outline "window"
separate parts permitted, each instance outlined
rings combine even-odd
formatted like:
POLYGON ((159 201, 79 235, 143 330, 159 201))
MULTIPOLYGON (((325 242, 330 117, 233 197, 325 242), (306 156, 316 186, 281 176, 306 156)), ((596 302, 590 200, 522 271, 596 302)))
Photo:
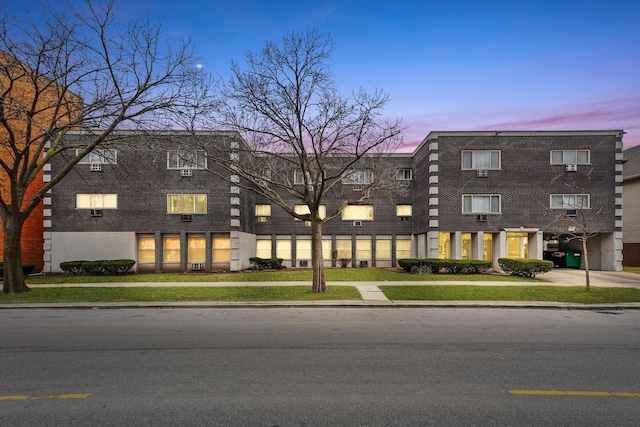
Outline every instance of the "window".
POLYGON ((213 248, 213 262, 227 262, 231 260, 230 253, 230 238, 225 236, 214 236, 212 244, 213 248))
POLYGON ((500 150, 462 150, 462 169, 471 170, 501 169, 501 154, 500 150))
POLYGON ((400 217, 411 217, 412 215, 412 205, 396 205, 396 215, 400 217))
POLYGON ((294 185, 297 185, 304 184, 304 175, 302 171, 303 170, 296 170, 295 169, 293 179, 294 177, 294 185))
POLYGON ((330 239, 322 239, 322 246, 323 260, 329 260, 333 257, 331 256, 332 250, 332 240, 330 239))
POLYGON ((291 239, 276 239, 276 257, 285 260, 290 260, 291 258, 292 250, 291 239))
MULTIPOLYGON (((307 205, 299 204, 298 205, 294 205, 294 211, 296 214, 305 215, 310 213, 309 207, 307 205)), ((326 217, 326 205, 320 205, 318 209, 320 218, 323 219, 326 217)), ((299 219, 295 218, 295 220, 300 221, 299 219)))
MULTIPOLYGON (((90 163, 100 163, 117 164, 117 153, 116 149, 94 149, 80 160, 79 164, 90 163)), ((79 155, 82 150, 80 149, 76 149, 76 156, 79 155)))
POLYGON ((163 258, 164 262, 173 263, 180 263, 180 237, 163 237, 163 258))
POLYGON ((352 244, 351 240, 336 240, 336 252, 338 260, 343 259, 352 259, 352 244))
POLYGON ((373 205, 347 205, 342 212, 342 221, 359 220, 366 220, 370 221, 373 220, 373 205))
POLYGON ((590 209, 590 195, 586 194, 551 194, 551 198, 550 205, 551 209, 590 209))
POLYGON ((351 185, 352 184, 356 185, 365 184, 370 184, 373 180, 373 172, 365 170, 357 170, 359 171, 354 171, 346 174, 342 181, 344 185, 345 184, 351 185))
POLYGON ((376 260, 391 260, 392 249, 391 248, 391 239, 376 239, 376 260))
POLYGON ((411 240, 407 239, 397 239, 396 242, 396 259, 400 259, 411 258, 411 240))
POLYGON ((590 150, 551 150, 551 164, 559 165, 570 164, 590 164, 590 150))
POLYGON ((462 212, 465 214, 473 214, 477 213, 484 214, 496 214, 501 212, 501 201, 500 195, 463 195, 463 208, 462 212))
POLYGON ((296 260, 312 260, 312 241, 308 239, 300 239, 296 241, 296 260))
POLYGON ((356 260, 371 260, 371 240, 366 240, 356 240, 356 260))
POLYGON ((151 236, 147 237, 142 237, 142 236, 138 238, 138 263, 145 264, 151 264, 155 263, 155 237, 151 236))
POLYGON ((169 194, 167 197, 167 212, 170 214, 207 214, 207 194, 169 194))
POLYGON ((256 204, 255 207, 255 216, 260 217, 266 217, 271 216, 271 205, 267 204, 256 204))
POLYGON ((396 179, 399 180, 413 180, 413 170, 409 168, 405 168, 403 169, 399 169, 397 170, 396 179))
POLYGON ((167 152, 167 169, 206 169, 207 165, 205 152, 201 150, 192 151, 186 150, 173 150, 167 152))
POLYGON ((205 238, 202 236, 188 236, 188 263, 203 263, 206 261, 205 248, 205 238))
POLYGON ((76 209, 117 209, 117 194, 76 194, 76 209))
POLYGON ((269 259, 272 258, 272 241, 269 239, 257 239, 256 242, 256 257, 269 259))

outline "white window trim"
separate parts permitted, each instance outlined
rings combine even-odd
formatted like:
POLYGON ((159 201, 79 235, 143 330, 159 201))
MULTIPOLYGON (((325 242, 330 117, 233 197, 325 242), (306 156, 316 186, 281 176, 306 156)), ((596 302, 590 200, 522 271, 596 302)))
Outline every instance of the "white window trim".
POLYGON ((403 181, 411 181, 414 179, 414 175, 413 170, 412 168, 401 168, 396 171, 396 180, 403 181), (409 178, 405 178, 405 174, 408 170, 409 178))
POLYGON ((591 209, 591 201, 590 194, 583 194, 579 193, 571 194, 558 193, 554 194, 550 194, 550 209, 560 209, 558 210, 573 209, 577 210, 586 209, 591 209), (581 196, 586 197, 587 202, 587 206, 578 206, 564 203, 564 197, 568 197, 566 196, 577 198, 575 197, 581 196), (553 200, 554 196, 556 197, 561 196, 563 197, 563 201, 562 206, 553 206, 553 200))
MULTIPOLYGON (((117 149, 101 148, 96 148, 83 157, 78 163, 79 164, 117 164, 117 149), (103 154, 107 151, 112 152, 113 155, 112 158, 106 158, 103 154), (97 155, 99 158, 92 160, 84 160, 93 155, 97 155)), ((78 156, 83 149, 76 149, 76 156, 78 156)))
MULTIPOLYGON (((493 215, 497 215, 502 213, 502 209, 501 196, 500 194, 462 194, 462 215, 473 215, 482 214, 493 215), (498 212, 473 211, 467 212, 464 211, 465 203, 464 204, 465 197, 472 197, 472 210, 473 208, 473 198, 478 197, 498 197, 498 212)), ((491 205, 491 199, 490 201, 490 207, 491 205)))
POLYGON ((550 165, 564 165, 568 164, 583 165, 591 165, 591 154, 590 149, 564 149, 562 150, 550 150, 550 165), (576 152, 576 162, 568 162, 564 160, 565 155, 564 154, 566 152, 576 152), (579 162, 577 159, 577 153, 581 151, 587 152, 587 162, 579 162), (560 163, 553 161, 553 152, 563 152, 563 159, 560 163))
POLYGON ((373 183, 373 171, 369 170, 352 170, 354 171, 347 172, 342 179, 342 183, 348 185, 367 185, 373 183))
POLYGON ((171 214, 171 215, 175 214, 182 215, 188 214, 189 215, 202 215, 207 214, 208 208, 208 199, 207 194, 199 193, 183 193, 181 194, 167 194, 167 214, 171 214), (171 212, 169 208, 170 206, 169 198, 175 196, 179 197, 184 196, 196 196, 194 199, 194 211, 179 211, 171 212), (197 212, 195 208, 196 208, 197 204, 197 196, 203 196, 204 196, 205 200, 205 212, 197 212))
POLYGON ((207 158, 206 154, 204 150, 167 150, 167 170, 186 170, 188 169, 193 170, 205 170, 207 167, 207 158), (190 153, 196 155, 196 163, 200 154, 201 154, 204 161, 204 165, 198 166, 199 165, 194 166, 180 165, 180 153, 190 153), (178 161, 178 165, 174 166, 171 165, 171 156, 173 152, 179 155, 177 157, 178 161))
POLYGON ((501 150, 462 150, 461 155, 461 170, 502 170, 501 150), (478 167, 473 165, 474 161, 474 153, 489 153, 491 159, 491 153, 495 152, 499 153, 498 154, 498 163, 499 163, 498 167, 478 167), (465 153, 471 153, 472 159, 472 167, 464 167, 464 157, 465 153))

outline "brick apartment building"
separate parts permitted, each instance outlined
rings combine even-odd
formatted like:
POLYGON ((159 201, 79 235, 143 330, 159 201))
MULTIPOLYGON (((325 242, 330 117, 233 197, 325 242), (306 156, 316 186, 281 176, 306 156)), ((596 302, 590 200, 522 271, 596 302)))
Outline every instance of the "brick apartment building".
MULTIPOLYGON (((373 192, 371 198, 356 206, 350 206, 323 228, 323 256, 326 266, 339 266, 339 259, 349 259, 352 266, 395 267, 398 258, 417 257, 490 259, 497 268, 498 257, 542 258, 581 251, 581 242, 567 239, 583 215, 590 230, 598 233, 588 241, 590 268, 598 270, 620 270, 622 265, 622 131, 573 131, 483 132, 431 132, 412 154, 391 154, 385 157, 405 192, 389 193, 373 192)), ((45 272, 59 272, 60 261, 127 258, 137 260, 136 271, 237 271, 250 267, 249 257, 282 257, 287 267, 311 266, 311 228, 239 184, 237 177, 227 173, 194 147, 189 134, 173 132, 164 134, 161 140, 140 142, 132 135, 95 151, 56 187, 45 201, 45 272)), ((237 133, 211 130, 198 135, 212 149, 244 143, 237 133)), ((366 172, 361 180, 344 180, 341 191, 358 192, 367 179, 366 172)), ((326 211, 338 206, 343 199, 338 196, 326 199, 326 211)), ((82 142, 82 133, 71 133, 68 137, 71 144, 82 142)), ((52 163, 53 172, 62 166, 60 158, 52 163)))
POLYGON ((625 202, 623 212, 623 242, 624 266, 640 266, 640 146, 636 146, 623 151, 624 162, 623 185, 625 202))

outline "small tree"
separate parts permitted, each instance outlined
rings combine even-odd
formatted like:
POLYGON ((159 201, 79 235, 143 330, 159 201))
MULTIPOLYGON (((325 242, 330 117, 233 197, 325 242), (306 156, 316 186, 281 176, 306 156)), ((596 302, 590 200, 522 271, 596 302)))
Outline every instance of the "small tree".
POLYGON ((142 17, 123 24, 116 21, 112 2, 98 3, 89 1, 82 7, 65 6, 66 14, 43 8, 44 25, 17 22, 5 16, 0 23, 0 84, 1 99, 0 108, 0 179, 4 194, 0 201, 0 216, 4 230, 4 293, 19 293, 27 290, 21 266, 21 236, 25 221, 42 200, 47 192, 65 177, 81 159, 106 142, 116 129, 125 127, 131 129, 148 127, 155 113, 184 107, 183 101, 193 80, 192 54, 188 41, 172 46, 162 46, 162 27, 142 17), (70 145, 64 137, 70 129, 94 130, 81 146, 70 145), (42 181, 42 171, 56 156, 63 156, 66 165, 46 182, 42 181))
POLYGON ((385 161, 383 153, 391 152, 399 144, 401 129, 398 121, 390 122, 380 120, 381 112, 389 98, 379 90, 370 95, 362 89, 348 97, 337 93, 332 75, 326 67, 335 43, 312 28, 302 34, 287 33, 280 44, 270 42, 258 53, 246 53, 246 69, 232 62, 232 78, 222 86, 218 120, 225 127, 238 131, 247 143, 230 146, 228 152, 210 154, 216 162, 241 179, 240 184, 263 196, 295 218, 310 223, 312 238, 313 292, 326 292, 322 247, 322 230, 327 221, 337 216, 347 205, 361 202, 369 197, 372 190, 391 187, 395 177, 385 161), (343 201, 333 212, 322 212, 323 202, 329 194, 343 201), (362 192, 348 194, 341 190, 343 180, 362 183, 362 192), (307 206, 304 211, 296 210, 295 204, 307 206))

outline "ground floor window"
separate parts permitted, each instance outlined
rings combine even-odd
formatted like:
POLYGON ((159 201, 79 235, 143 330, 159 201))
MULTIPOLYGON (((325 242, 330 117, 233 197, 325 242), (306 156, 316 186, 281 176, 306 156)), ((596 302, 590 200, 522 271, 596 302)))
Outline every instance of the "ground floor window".
POLYGON ((276 258, 281 258, 284 260, 290 260, 292 252, 291 239, 276 239, 276 258))
POLYGON ((213 247, 212 256, 212 262, 227 262, 231 260, 230 253, 230 238, 226 236, 214 236, 212 242, 212 249, 213 247))
POLYGON ((351 240, 336 240, 336 251, 338 260, 343 259, 352 259, 352 244, 351 240))
POLYGON ((296 260, 306 260, 310 261, 312 257, 312 243, 310 239, 300 239, 296 241, 296 260))
POLYGON ((483 233, 483 260, 488 261, 492 261, 493 257, 492 252, 492 244, 493 240, 492 238, 492 234, 485 233, 484 235, 483 233))
POLYGON ((461 236, 461 259, 466 260, 472 259, 472 248, 471 233, 462 233, 461 236))
POLYGON ((372 245, 371 244, 371 240, 367 239, 361 240, 356 240, 356 260, 370 260, 372 255, 371 249, 372 245))
POLYGON ((528 258, 528 234, 525 232, 509 232, 506 234, 507 242, 507 258, 528 258))
POLYGON ((376 239, 376 260, 392 260, 392 247, 390 239, 376 239))
POLYGON ((163 239, 163 261, 169 263, 180 263, 180 236, 165 236, 163 239))
POLYGON ((450 233, 440 232, 439 235, 439 258, 442 259, 449 259, 450 257, 450 233))
POLYGON ((272 258, 272 243, 270 239, 258 239, 256 242, 256 257, 268 259, 272 258))
POLYGON ((188 236, 188 263, 201 263, 205 262, 206 258, 206 242, 204 236, 188 236))
POLYGON ((399 259, 411 258, 411 239, 396 239, 396 258, 399 259))
POLYGON ((138 263, 143 264, 155 264, 155 236, 138 236, 138 263))

